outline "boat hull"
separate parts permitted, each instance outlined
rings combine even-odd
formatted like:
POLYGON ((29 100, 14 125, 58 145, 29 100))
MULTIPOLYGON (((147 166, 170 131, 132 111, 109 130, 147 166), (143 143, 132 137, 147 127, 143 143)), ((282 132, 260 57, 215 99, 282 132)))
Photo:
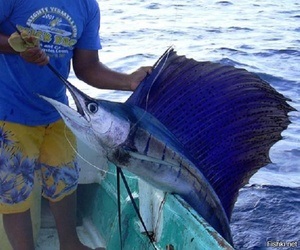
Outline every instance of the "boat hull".
MULTIPOLYGON (((139 206, 140 210, 149 210, 146 214, 153 219, 152 226, 149 230, 154 235, 156 249, 180 249, 184 250, 215 249, 233 249, 216 231, 183 200, 178 196, 170 194, 165 194, 158 190, 154 189, 150 197, 144 193, 140 193, 139 180, 132 174, 126 172, 127 180, 135 200, 138 205, 142 203, 144 199, 154 199, 147 208, 139 206)), ((79 204, 79 209, 83 217, 90 217, 103 239, 108 250, 113 249, 120 249, 121 242, 124 250, 143 249, 155 249, 141 227, 141 225, 125 187, 121 182, 121 222, 122 228, 121 241, 120 240, 118 216, 117 185, 116 181, 115 166, 111 164, 107 170, 106 177, 102 180, 101 184, 92 184, 80 185, 78 192, 79 204)), ((145 215, 145 211, 141 212, 145 215)))

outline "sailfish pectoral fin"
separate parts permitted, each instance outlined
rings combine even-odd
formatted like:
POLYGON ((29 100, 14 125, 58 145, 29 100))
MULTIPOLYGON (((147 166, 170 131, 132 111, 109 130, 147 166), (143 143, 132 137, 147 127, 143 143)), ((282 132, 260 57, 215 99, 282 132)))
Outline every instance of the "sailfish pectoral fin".
POLYGON ((159 164, 167 165, 171 167, 175 167, 179 168, 180 167, 180 163, 176 162, 166 162, 165 160, 159 159, 142 154, 135 152, 130 152, 129 150, 128 154, 132 157, 138 160, 143 161, 148 161, 153 163, 156 164, 161 165, 159 164))

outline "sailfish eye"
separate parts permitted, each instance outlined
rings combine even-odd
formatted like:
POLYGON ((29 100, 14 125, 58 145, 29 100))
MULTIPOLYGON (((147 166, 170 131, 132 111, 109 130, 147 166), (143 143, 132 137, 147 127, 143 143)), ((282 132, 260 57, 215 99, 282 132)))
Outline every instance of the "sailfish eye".
POLYGON ((95 103, 92 102, 87 104, 87 109, 89 112, 93 114, 97 112, 98 110, 98 105, 95 103))

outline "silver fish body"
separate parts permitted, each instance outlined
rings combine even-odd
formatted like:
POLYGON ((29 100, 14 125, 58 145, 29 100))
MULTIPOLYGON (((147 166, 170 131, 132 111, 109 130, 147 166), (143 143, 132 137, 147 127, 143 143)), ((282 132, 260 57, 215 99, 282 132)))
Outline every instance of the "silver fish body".
POLYGON ((67 86, 76 102, 79 111, 72 110, 72 108, 49 98, 41 96, 55 107, 61 115, 67 125, 73 132, 80 139, 92 149, 104 153, 109 161, 117 166, 127 170, 159 189, 171 193, 178 194, 184 199, 209 223, 213 223, 215 228, 227 241, 232 242, 228 220, 220 201, 209 183, 202 174, 195 166, 192 158, 177 139, 170 132, 170 131, 153 116, 140 108, 124 103, 117 103, 106 101, 92 99, 71 85, 67 86))

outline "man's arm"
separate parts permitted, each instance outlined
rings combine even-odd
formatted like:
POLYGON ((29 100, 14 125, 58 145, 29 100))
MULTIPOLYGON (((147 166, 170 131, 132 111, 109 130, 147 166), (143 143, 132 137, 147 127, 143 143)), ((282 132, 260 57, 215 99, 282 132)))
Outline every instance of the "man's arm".
POLYGON ((105 89, 124 90, 134 90, 145 77, 147 74, 151 72, 151 67, 141 67, 136 71, 130 74, 120 73, 110 69, 99 61, 98 51, 76 49, 74 52, 73 61, 73 65, 74 71, 77 77, 81 80, 94 87, 99 88, 105 89))

